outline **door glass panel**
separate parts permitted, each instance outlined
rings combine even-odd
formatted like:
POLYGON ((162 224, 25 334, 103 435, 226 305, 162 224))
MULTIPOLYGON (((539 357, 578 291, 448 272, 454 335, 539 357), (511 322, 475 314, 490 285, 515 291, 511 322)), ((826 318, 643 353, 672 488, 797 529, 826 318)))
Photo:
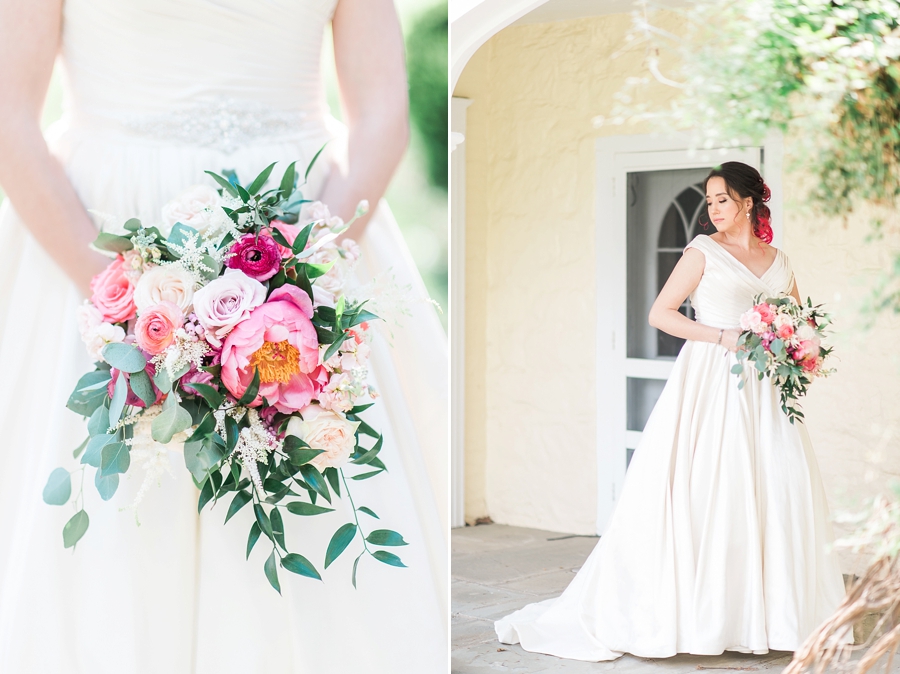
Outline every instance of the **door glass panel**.
POLYGON ((665 385, 666 380, 629 378, 627 380, 626 394, 627 398, 627 431, 643 431, 645 424, 665 385))
MULTIPOLYGON (((680 169, 660 171, 633 172, 627 175, 627 204, 626 217, 627 239, 627 358, 674 359, 684 342, 660 332, 648 325, 648 314, 653 302, 681 256, 684 246, 698 234, 706 231, 698 224, 701 219, 706 222, 706 209, 702 183, 708 173, 709 169, 680 169)), ((681 307, 682 314, 694 318, 688 299, 681 307)))

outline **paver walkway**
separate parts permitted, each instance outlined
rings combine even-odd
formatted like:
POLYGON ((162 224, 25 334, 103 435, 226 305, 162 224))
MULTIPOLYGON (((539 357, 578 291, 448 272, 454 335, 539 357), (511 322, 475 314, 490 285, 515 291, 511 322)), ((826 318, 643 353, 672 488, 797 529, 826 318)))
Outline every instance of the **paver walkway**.
MULTIPOLYGON (((637 674, 679 674, 701 670, 764 671, 780 672, 790 661, 791 653, 775 652, 760 656, 727 653, 720 656, 699 656, 681 655, 665 659, 646 659, 626 655, 616 661, 601 663, 573 661, 524 651, 517 645, 512 646, 498 643, 493 628, 493 621, 529 603, 556 596, 565 588, 597 542, 597 537, 573 536, 531 529, 492 524, 452 530, 452 674, 482 674, 503 672, 529 674, 556 672, 575 674, 603 671, 627 672, 637 674)), ((895 661, 891 674, 900 674, 900 662, 895 661)))

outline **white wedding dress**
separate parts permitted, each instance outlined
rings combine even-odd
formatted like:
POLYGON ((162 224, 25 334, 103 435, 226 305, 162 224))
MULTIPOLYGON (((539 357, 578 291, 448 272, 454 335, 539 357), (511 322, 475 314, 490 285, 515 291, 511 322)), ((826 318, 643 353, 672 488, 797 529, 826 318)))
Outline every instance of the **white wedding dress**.
MULTIPOLYGON (((409 568, 394 568, 367 557, 360 562, 357 590, 350 585, 352 561, 361 548, 359 539, 326 571, 321 567, 331 534, 353 516, 346 498, 327 516, 285 518, 289 548, 310 558, 323 574, 324 583, 280 571, 281 597, 268 584, 262 570, 268 552, 260 542, 247 562, 243 556, 253 513, 247 507, 223 527, 229 499, 197 516, 198 494, 179 454, 172 455, 173 474, 163 474, 139 507, 140 527, 128 507, 141 484, 142 474, 124 479, 111 503, 101 502, 89 472, 83 488, 91 526, 75 550, 63 550, 62 528, 74 509, 44 505, 40 493, 52 468, 78 466, 71 453, 86 436, 84 421, 64 406, 79 376, 92 368, 77 331, 75 311, 83 299, 25 229, 7 202, 0 214, 0 608, 0 671, 4 674, 65 674, 444 673, 448 662, 447 340, 392 216, 383 203, 375 212, 361 243, 369 277, 388 270, 416 298, 407 317, 381 331, 372 348, 372 379, 382 398, 363 416, 387 438, 381 455, 390 470, 378 478, 352 484, 357 505, 369 505, 382 519, 360 515, 366 529, 391 528, 401 532, 410 546, 395 549, 409 568)), ((311 175, 307 194, 316 196, 332 163, 345 156, 345 130, 328 116, 320 76, 321 41, 338 0, 65 0, 61 48, 65 95, 64 118, 47 133, 48 140, 88 210, 158 222, 162 205, 192 184, 210 181, 202 171, 234 169, 247 182, 272 161, 296 162, 301 171, 326 140, 333 139, 311 175)))
MULTIPOLYGON (((687 341, 681 351, 631 461, 620 498, 606 532, 561 597, 526 606, 495 623, 499 640, 533 651, 587 661, 611 660, 627 652, 642 657, 664 658, 680 653, 712 655, 728 650, 757 654, 773 650, 793 651, 841 602, 844 590, 837 559, 828 550, 832 535, 825 493, 805 426, 790 423, 781 410, 779 396, 771 380, 749 376, 743 390, 738 390, 738 377, 730 372, 737 358, 717 344, 687 341)), ((789 293, 795 280, 787 257, 780 249, 772 266, 759 279, 712 238, 701 234, 688 245, 705 255, 705 271, 691 298, 699 322, 719 328, 734 328, 757 294, 789 293)))

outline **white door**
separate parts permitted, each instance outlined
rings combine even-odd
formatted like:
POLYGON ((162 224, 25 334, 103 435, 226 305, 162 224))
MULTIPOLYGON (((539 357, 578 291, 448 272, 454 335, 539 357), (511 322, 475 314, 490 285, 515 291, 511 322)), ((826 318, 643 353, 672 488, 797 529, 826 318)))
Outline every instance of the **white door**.
MULTIPOLYGON (((598 532, 602 535, 617 500, 631 456, 640 441, 643 428, 665 384, 683 342, 649 326, 647 319, 650 307, 680 257, 686 244, 697 234, 715 232, 711 224, 705 230, 701 223, 708 223, 702 182, 712 167, 725 161, 741 161, 762 170, 763 148, 750 148, 720 152, 690 153, 685 149, 666 149, 679 141, 661 141, 650 137, 605 138, 597 141, 598 180, 597 219, 597 328, 598 532)), ((688 300, 680 308, 688 317, 694 317, 688 300)))

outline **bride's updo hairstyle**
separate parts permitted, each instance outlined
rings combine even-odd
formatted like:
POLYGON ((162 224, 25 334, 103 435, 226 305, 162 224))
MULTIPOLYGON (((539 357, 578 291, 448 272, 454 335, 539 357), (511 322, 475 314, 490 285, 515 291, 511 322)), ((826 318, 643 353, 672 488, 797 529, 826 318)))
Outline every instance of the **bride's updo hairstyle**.
POLYGON ((765 204, 771 199, 771 193, 759 172, 753 167, 743 163, 731 161, 723 163, 711 171, 704 182, 704 193, 710 179, 714 177, 721 177, 724 181, 729 195, 737 201, 751 197, 753 202, 750 212, 754 234, 765 243, 770 243, 773 239, 773 232, 771 226, 771 213, 769 207, 765 204))

